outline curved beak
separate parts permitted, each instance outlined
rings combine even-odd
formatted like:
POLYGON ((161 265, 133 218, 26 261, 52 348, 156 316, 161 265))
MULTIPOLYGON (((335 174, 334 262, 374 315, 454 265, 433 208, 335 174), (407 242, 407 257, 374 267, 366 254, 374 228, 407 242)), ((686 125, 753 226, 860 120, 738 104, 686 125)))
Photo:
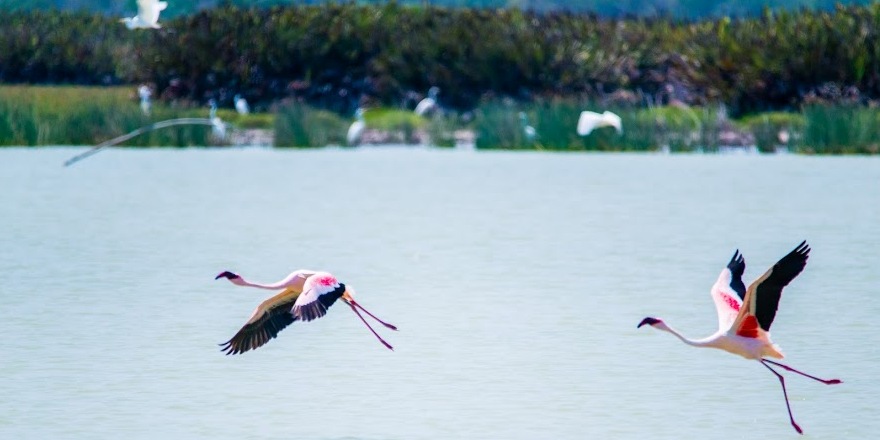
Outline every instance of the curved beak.
POLYGON ((652 326, 662 321, 659 321, 661 320, 651 317, 645 317, 637 326, 637 328, 641 328, 643 326, 647 324, 652 326))

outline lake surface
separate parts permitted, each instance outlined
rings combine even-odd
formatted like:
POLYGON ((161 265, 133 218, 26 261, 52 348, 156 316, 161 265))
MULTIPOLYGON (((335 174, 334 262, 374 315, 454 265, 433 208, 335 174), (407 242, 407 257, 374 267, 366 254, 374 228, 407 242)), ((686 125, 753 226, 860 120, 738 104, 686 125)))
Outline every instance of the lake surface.
POLYGON ((718 326, 709 289, 737 247, 745 254, 747 284, 806 238, 814 249, 806 269, 785 291, 772 331, 789 364, 816 375, 844 379, 843 385, 826 386, 789 373, 787 383, 795 416, 810 439, 872 439, 878 433, 880 269, 880 158, 731 155, 671 155, 507 153, 383 148, 355 150, 109 150, 66 169, 60 165, 79 148, 19 149, 0 148, 0 267, 3 273, 0 313, 0 438, 129 439, 632 439, 797 438, 789 425, 778 380, 758 364, 720 351, 688 347, 667 334, 635 326, 645 316, 661 317, 689 336, 704 337, 718 326), (326 269, 357 290, 360 303, 401 330, 377 329, 396 349, 384 349, 347 308, 338 304, 320 321, 293 324, 266 346, 240 356, 224 356, 216 345, 234 334, 269 291, 234 286, 213 276, 227 268, 255 281, 274 282, 296 268, 326 269))

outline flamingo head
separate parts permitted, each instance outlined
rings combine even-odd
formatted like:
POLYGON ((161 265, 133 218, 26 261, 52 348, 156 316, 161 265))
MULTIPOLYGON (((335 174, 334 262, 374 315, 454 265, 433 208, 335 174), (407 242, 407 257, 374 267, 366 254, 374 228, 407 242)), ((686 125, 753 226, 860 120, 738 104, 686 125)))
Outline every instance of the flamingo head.
POLYGON ((645 325, 649 325, 653 327, 662 329, 665 327, 665 323, 661 320, 656 318, 650 317, 646 317, 638 324, 637 328, 640 328, 645 325))
POLYGON ((215 276, 215 280, 222 278, 226 278, 227 279, 234 284, 239 285, 244 285, 242 278, 238 275, 229 271, 225 271, 215 276))

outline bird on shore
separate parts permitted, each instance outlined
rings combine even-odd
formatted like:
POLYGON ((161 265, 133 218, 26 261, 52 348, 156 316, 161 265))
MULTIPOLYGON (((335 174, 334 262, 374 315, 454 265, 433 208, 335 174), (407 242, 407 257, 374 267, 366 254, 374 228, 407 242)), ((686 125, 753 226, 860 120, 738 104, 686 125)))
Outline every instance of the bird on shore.
POLYGON ((414 110, 415 114, 421 116, 425 116, 432 112, 438 108, 437 97, 439 94, 440 90, 437 86, 432 86, 428 92, 428 96, 420 101, 417 105, 414 110))
POLYGON ((590 111, 582 111, 579 118, 577 126, 577 133, 581 136, 588 136, 594 129, 602 127, 614 127, 619 134, 622 133, 622 122, 620 117, 615 113, 608 111, 602 113, 598 113, 590 111))
POLYGON ((236 111, 240 114, 248 114, 250 110, 249 111, 249 106, 247 100, 239 94, 234 95, 234 104, 236 111))
POLYGON ((839 379, 821 379, 767 358, 783 359, 783 355, 779 347, 771 341, 769 330, 775 317, 782 290, 804 269, 811 249, 805 240, 756 280, 746 289, 742 279, 745 268, 744 258, 737 250, 710 290, 716 307, 719 326, 718 332, 704 339, 688 339, 658 318, 646 317, 636 327, 647 325, 672 334, 685 343, 695 347, 717 348, 759 362, 773 373, 780 381, 791 425, 800 434, 804 433, 793 418, 783 376, 771 366, 777 367, 829 385, 842 383, 839 379))
POLYGON ((140 106, 142 110, 143 114, 149 116, 151 109, 151 100, 150 100, 152 93, 150 87, 142 83, 138 88, 138 93, 140 100, 140 106))
POLYGON ((529 144, 534 143, 537 137, 537 133, 534 127, 529 124, 528 115, 524 112, 519 112, 520 123, 522 128, 524 137, 529 144))
POLYGON ((218 108, 216 100, 212 98, 208 101, 210 110, 209 111, 209 118, 211 122, 212 128, 212 134, 216 139, 221 141, 226 139, 226 124, 222 120, 217 114, 217 110, 218 108))
POLYGON ((161 11, 166 9, 168 5, 166 1, 150 0, 137 0, 138 13, 135 17, 124 18, 120 20, 129 29, 158 29, 162 27, 158 23, 159 16, 161 11))
POLYGON ((393 347, 380 337, 359 312, 359 309, 386 327, 397 330, 395 326, 384 322, 362 307, 354 298, 355 292, 352 287, 339 282, 331 273, 301 269, 293 272, 280 281, 270 284, 250 282, 237 274, 227 271, 218 274, 215 279, 225 278, 235 285, 282 291, 259 304, 243 327, 229 340, 221 344, 222 349, 227 355, 238 354, 258 348, 277 336, 280 331, 296 321, 310 321, 322 317, 327 313, 327 309, 340 299, 344 301, 383 345, 393 351, 393 347))
POLYGON ((365 110, 359 107, 355 112, 355 121, 350 126, 347 132, 347 144, 350 146, 355 146, 359 144, 362 135, 366 127, 365 117, 364 119, 365 110))

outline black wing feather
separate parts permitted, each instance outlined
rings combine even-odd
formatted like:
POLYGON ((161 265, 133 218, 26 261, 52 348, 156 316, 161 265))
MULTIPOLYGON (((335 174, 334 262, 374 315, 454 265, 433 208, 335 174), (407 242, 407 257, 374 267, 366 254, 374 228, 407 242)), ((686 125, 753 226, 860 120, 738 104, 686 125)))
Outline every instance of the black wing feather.
POLYGON ((335 303, 342 296, 345 291, 345 285, 340 283, 338 287, 332 291, 318 296, 316 301, 298 306, 293 309, 293 316, 304 321, 309 321, 320 318, 327 313, 327 309, 335 303))
POLYGON ((228 355, 240 354, 257 348, 265 344, 270 340, 277 337, 278 333, 297 319, 290 311, 297 297, 294 297, 290 300, 280 304, 267 311, 256 321, 245 325, 229 340, 221 344, 221 349, 228 355))
POLYGON ((792 251, 777 262, 773 267, 769 276, 756 287, 755 309, 754 313, 762 330, 768 331, 775 317, 783 288, 789 284, 793 279, 803 271, 809 257, 810 247, 804 241, 792 251))
POLYGON ((742 275, 744 274, 745 266, 745 262, 743 257, 737 249, 727 266, 731 273, 730 287, 737 293, 741 300, 744 300, 746 293, 746 287, 742 280, 742 275))

